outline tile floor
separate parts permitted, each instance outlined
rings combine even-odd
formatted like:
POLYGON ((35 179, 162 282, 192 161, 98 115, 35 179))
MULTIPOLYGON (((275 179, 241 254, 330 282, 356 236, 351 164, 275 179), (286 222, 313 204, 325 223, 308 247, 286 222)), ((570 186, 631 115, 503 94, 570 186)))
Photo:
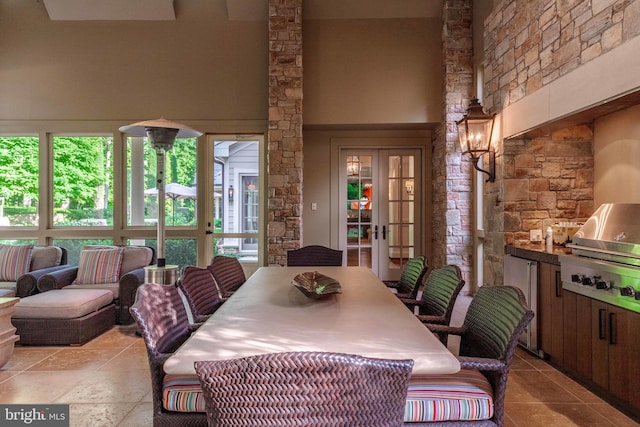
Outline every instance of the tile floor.
MULTIPOLYGON (((134 327, 116 327, 83 346, 69 347, 16 347, 12 358, 0 371, 0 403, 32 403, 36 404, 59 403, 70 404, 70 426, 125 426, 137 427, 152 426, 150 378, 146 353, 142 339, 136 336, 134 327)), ((637 426, 639 425, 543 361, 519 349, 513 363, 507 391, 505 427, 606 426, 637 426)), ((460 297, 453 322, 458 324, 468 303, 469 297, 460 297)))

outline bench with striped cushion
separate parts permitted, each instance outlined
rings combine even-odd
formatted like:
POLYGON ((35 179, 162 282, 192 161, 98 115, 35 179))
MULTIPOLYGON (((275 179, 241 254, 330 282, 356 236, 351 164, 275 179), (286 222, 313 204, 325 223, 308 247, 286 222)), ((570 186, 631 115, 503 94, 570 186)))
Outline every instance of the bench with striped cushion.
POLYGON ((197 376, 181 375, 165 375, 163 382, 163 408, 169 411, 182 412, 205 412, 205 404, 200 382, 197 376))
POLYGON ((456 374, 430 375, 413 375, 410 381, 405 409, 405 422, 416 422, 488 420, 492 418, 494 412, 492 387, 481 372, 471 369, 463 369, 456 374))
MULTIPOLYGON (((405 407, 404 422, 413 422, 450 421, 459 420, 483 420, 490 419, 493 415, 493 399, 491 386, 483 375, 478 370, 464 369, 457 374, 445 375, 413 375, 410 381, 405 407)), ((163 382, 163 406, 166 410, 180 412, 205 412, 205 404, 200 383, 196 376, 166 375, 163 382)))

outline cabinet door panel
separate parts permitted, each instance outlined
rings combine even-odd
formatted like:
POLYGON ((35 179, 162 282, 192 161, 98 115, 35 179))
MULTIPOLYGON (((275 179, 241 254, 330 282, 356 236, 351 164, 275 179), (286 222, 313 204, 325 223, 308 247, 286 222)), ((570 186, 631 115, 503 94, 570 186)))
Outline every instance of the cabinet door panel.
POLYGON ((633 408, 633 409, 640 417, 640 381, 637 379, 640 379, 640 332, 640 313, 628 312, 628 328, 627 332, 628 346, 627 362, 628 370, 628 378, 633 379, 629 383, 629 396, 628 401, 633 408))
POLYGON ((576 307, 577 311, 576 313, 577 333, 576 341, 577 355, 577 372, 583 379, 590 380, 592 372, 592 360, 590 356, 592 353, 592 338, 591 305, 591 299, 582 295, 577 295, 576 298, 577 303, 576 307))
POLYGON ((551 344, 552 350, 552 357, 555 357, 558 363, 563 363, 564 353, 564 333, 563 298, 563 291, 560 276, 560 267, 549 263, 549 279, 552 295, 551 303, 552 335, 551 344))
POLYGON ((577 333, 578 329, 577 322, 577 294, 564 290, 562 299, 563 303, 563 356, 564 366, 571 371, 577 371, 578 354, 577 349, 577 333))
POLYGON ((607 304, 601 302, 593 299, 591 306, 592 336, 592 379, 594 383, 608 390, 609 379, 608 370, 609 337, 608 316, 607 304))
POLYGON ((629 353, 628 337, 630 312, 626 310, 613 306, 609 305, 607 315, 608 319, 609 337, 609 390, 618 397, 624 400, 628 400, 629 390, 629 372, 627 368, 629 353))

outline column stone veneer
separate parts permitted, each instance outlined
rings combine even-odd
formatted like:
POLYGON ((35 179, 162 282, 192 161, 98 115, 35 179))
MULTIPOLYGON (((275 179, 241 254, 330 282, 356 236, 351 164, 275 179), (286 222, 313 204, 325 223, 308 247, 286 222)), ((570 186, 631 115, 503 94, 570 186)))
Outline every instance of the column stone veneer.
POLYGON ((436 138, 433 143, 432 170, 433 217, 432 221, 433 237, 432 259, 429 263, 431 267, 454 264, 460 267, 468 284, 472 284, 470 273, 472 269, 472 220, 473 216, 472 193, 472 178, 470 162, 462 160, 458 144, 456 122, 462 118, 473 95, 473 66, 472 17, 471 0, 445 0, 443 8, 442 52, 443 56, 443 115, 442 124, 436 133, 436 138))
POLYGON ((286 264, 286 251, 300 246, 302 227, 302 179, 303 173, 302 126, 303 86, 302 47, 302 0, 269 0, 269 22, 268 26, 269 38, 269 91, 267 164, 268 182, 268 212, 267 221, 268 265, 286 264))

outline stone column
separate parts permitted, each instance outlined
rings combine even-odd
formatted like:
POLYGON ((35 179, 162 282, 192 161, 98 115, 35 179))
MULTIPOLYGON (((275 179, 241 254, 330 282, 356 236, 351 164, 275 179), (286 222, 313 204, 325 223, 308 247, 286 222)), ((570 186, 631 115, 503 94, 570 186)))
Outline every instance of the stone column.
POLYGON ((445 0, 443 7, 442 51, 443 55, 443 114, 442 125, 436 133, 436 138, 433 144, 433 224, 433 259, 429 261, 430 266, 441 266, 447 264, 457 264, 462 270, 466 281, 471 285, 472 258, 472 222, 473 216, 472 193, 472 178, 470 161, 462 161, 457 137, 456 122, 462 118, 473 95, 473 60, 472 17, 471 0, 445 0))
POLYGON ((267 165, 268 181, 268 214, 267 218, 268 250, 268 265, 286 264, 286 250, 300 247, 302 227, 302 179, 303 173, 302 130, 303 75, 302 58, 302 0, 269 0, 269 92, 267 165))

